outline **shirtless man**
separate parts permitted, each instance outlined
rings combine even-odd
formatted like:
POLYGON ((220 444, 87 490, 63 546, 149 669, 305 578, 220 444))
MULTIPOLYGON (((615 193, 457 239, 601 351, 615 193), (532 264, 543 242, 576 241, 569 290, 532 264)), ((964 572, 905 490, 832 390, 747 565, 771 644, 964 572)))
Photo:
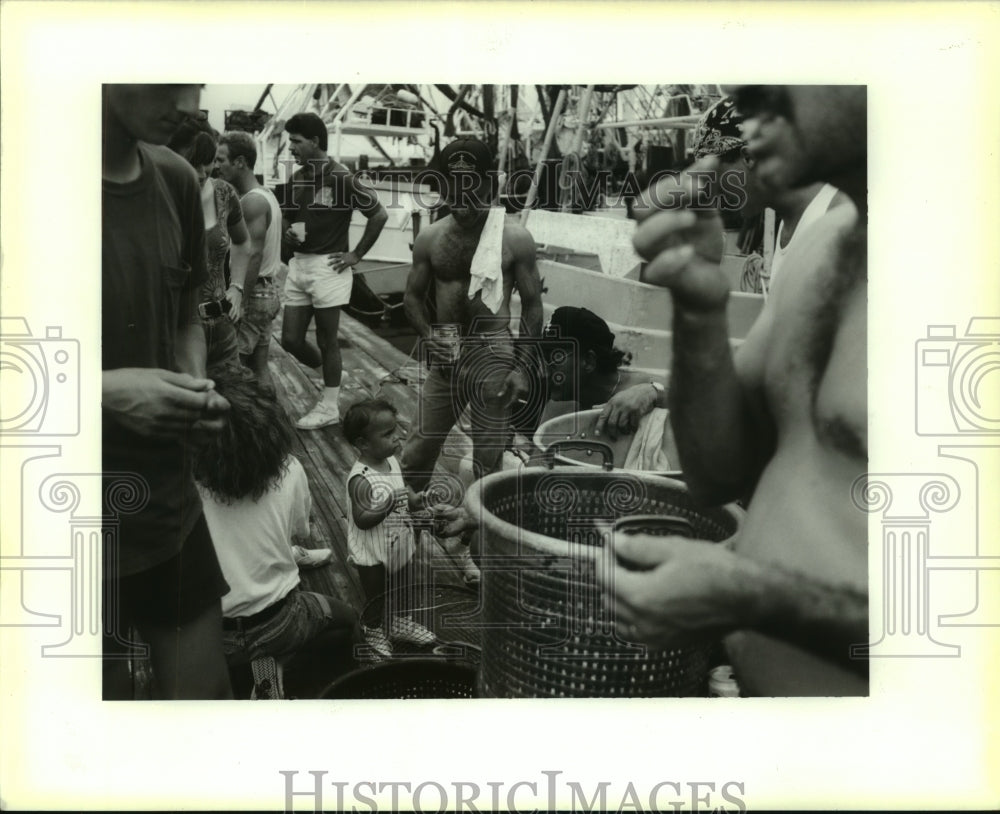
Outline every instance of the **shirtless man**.
MULTIPOLYGON (((722 235, 717 211, 641 208, 635 243, 640 254, 649 259, 648 279, 671 289, 674 301, 674 360, 670 391, 671 418, 684 471, 693 495, 709 503, 723 503, 754 492, 735 551, 684 539, 635 536, 614 541, 620 566, 604 576, 621 634, 656 647, 693 633, 727 633, 727 648, 745 693, 756 695, 862 695, 868 693, 867 660, 852 658, 851 645, 868 642, 867 518, 851 501, 851 487, 867 470, 866 331, 866 97, 863 86, 746 87, 737 90, 737 103, 747 119, 748 144, 762 181, 777 187, 798 187, 825 180, 847 193, 855 207, 839 207, 815 225, 811 241, 793 246, 786 260, 786 279, 734 358, 728 346, 725 307, 729 288, 720 270, 722 235)), ((693 180, 686 176, 679 183, 690 201, 693 180)), ((657 200, 668 200, 668 189, 658 189, 657 200)))
POLYGON ((408 278, 404 301, 405 312, 428 352, 430 371, 422 387, 416 422, 403 452, 402 469, 409 485, 418 493, 427 487, 443 442, 465 408, 469 405, 475 477, 481 477, 497 468, 507 437, 507 421, 510 404, 528 392, 528 385, 517 361, 531 349, 515 344, 510 332, 510 296, 516 284, 522 304, 521 336, 539 337, 543 316, 534 240, 524 227, 500 222, 495 233, 487 228, 487 220, 504 216, 501 210, 490 216, 492 158, 485 143, 464 137, 449 144, 441 152, 440 161, 447 180, 447 200, 452 213, 422 230, 413 247, 413 267, 408 278), (490 295, 488 285, 469 298, 473 260, 485 230, 488 239, 503 236, 495 260, 500 266, 502 288, 490 295), (432 325, 456 325, 461 337, 455 364, 446 363, 454 345, 433 340, 432 325), (428 307, 428 296, 433 291, 435 318, 428 307))

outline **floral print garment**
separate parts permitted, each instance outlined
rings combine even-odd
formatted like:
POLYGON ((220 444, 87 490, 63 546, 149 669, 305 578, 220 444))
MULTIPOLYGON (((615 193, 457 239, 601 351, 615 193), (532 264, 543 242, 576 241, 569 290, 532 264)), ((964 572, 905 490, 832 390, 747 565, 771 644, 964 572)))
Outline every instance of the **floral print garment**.
POLYGON ((202 289, 202 300, 218 300, 223 298, 226 289, 225 276, 225 259, 231 245, 230 230, 244 220, 239 195, 234 187, 221 179, 210 179, 209 183, 213 184, 215 194, 216 224, 206 232, 206 241, 208 257, 208 278, 202 289))

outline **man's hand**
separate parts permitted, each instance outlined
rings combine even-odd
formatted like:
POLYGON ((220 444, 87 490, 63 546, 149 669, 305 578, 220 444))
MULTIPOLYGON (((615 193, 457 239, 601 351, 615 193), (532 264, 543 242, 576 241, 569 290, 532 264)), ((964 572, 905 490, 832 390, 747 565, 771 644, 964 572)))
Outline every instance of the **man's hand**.
POLYGON ((620 435, 634 434, 638 429, 641 419, 652 411, 657 403, 658 392, 649 384, 639 384, 614 394, 604 406, 595 427, 595 435, 599 436, 605 433, 614 441, 620 435))
POLYGON ((607 602, 614 606, 616 627, 624 638, 658 648, 668 648, 702 635, 717 635, 753 625, 755 574, 759 566, 718 544, 678 537, 615 534, 612 548, 619 564, 611 569, 599 569, 598 575, 603 585, 607 602))
POLYGON ((712 180, 718 172, 718 159, 710 158, 698 162, 677 177, 666 177, 645 191, 633 210, 638 224, 633 241, 638 254, 649 261, 643 275, 647 282, 670 288, 676 301, 686 308, 699 311, 712 311, 724 308, 729 294, 729 285, 720 267, 723 250, 723 232, 721 220, 713 199, 719 184, 712 180))
POLYGON ((508 406, 520 400, 523 401, 530 391, 530 387, 527 378, 522 370, 518 368, 514 368, 507 374, 500 391, 497 396, 504 404, 508 406))
POLYGON ((230 408, 229 402, 212 389, 206 395, 206 403, 200 418, 192 425, 193 441, 197 442, 201 437, 219 432, 225 426, 227 414, 230 408))
POLYGON ((435 519, 436 529, 436 536, 443 537, 461 536, 465 534, 476 530, 476 524, 472 517, 464 507, 445 504, 439 504, 430 508, 435 519))
POLYGON ((353 252, 338 252, 330 255, 329 262, 330 267, 339 273, 356 265, 361 259, 353 252))
POLYGON ((228 402, 214 391, 214 384, 211 380, 160 369, 134 368, 122 368, 102 372, 102 407, 120 423, 137 434, 148 437, 188 439, 191 432, 217 432, 224 425, 224 416, 229 408, 228 402))
POLYGON ((231 285, 227 290, 224 297, 229 301, 230 305, 228 316, 231 322, 236 323, 240 320, 242 313, 243 292, 231 285))
POLYGON ((302 246, 304 241, 300 240, 297 236, 294 229, 290 227, 284 232, 284 240, 291 248, 296 249, 302 246))

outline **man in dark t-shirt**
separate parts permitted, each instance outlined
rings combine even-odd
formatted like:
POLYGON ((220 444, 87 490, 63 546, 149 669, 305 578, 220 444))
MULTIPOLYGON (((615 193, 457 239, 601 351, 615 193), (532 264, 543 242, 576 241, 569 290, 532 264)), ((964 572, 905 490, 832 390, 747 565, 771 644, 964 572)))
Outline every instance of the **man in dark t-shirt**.
POLYGON ((290 150, 300 167, 277 193, 283 216, 285 245, 294 250, 285 284, 285 299, 281 346, 305 365, 322 368, 325 391, 312 410, 296 422, 297 428, 312 430, 340 422, 338 401, 342 372, 342 361, 337 337, 340 309, 350 301, 353 279, 352 269, 375 243, 389 216, 372 189, 361 184, 350 171, 327 155, 327 129, 323 121, 313 113, 300 113, 290 117, 284 128, 289 134, 290 150), (349 250, 349 228, 354 210, 360 211, 367 219, 365 230, 353 251, 349 250), (318 349, 305 339, 307 327, 315 314, 318 349))
POLYGON ((104 568, 105 697, 117 697, 114 666, 131 624, 150 646, 153 671, 161 694, 168 698, 224 698, 232 697, 222 649, 221 598, 228 590, 217 561, 192 477, 189 445, 201 434, 221 430, 228 405, 205 376, 205 341, 197 310, 197 293, 206 276, 205 234, 199 188, 193 168, 163 146, 186 116, 198 113, 198 85, 107 85, 103 87, 102 352, 102 408, 105 533, 104 568))

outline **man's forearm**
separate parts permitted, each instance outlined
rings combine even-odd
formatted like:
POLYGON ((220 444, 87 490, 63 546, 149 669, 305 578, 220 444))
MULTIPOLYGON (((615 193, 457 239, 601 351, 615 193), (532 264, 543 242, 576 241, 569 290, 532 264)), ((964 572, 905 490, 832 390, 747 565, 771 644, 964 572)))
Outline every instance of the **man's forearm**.
MULTIPOLYGON (((543 303, 539 302, 523 305, 520 321, 519 339, 541 336, 544 319, 543 303)), ((523 367, 531 363, 534 352, 535 343, 525 343, 519 342, 515 348, 515 355, 517 363, 523 367)))
MULTIPOLYGON (((232 282, 239 283, 244 286, 246 292, 251 292, 256 283, 261 266, 263 253, 261 248, 256 246, 252 246, 246 258, 244 276, 242 280, 237 279, 236 265, 235 262, 232 272, 232 282)), ((235 247, 234 249, 234 260, 235 258, 235 247)))
POLYGON ((852 657, 851 647, 869 642, 869 607, 867 591, 844 585, 829 585, 775 565, 753 563, 753 577, 748 576, 748 583, 753 585, 753 598, 750 603, 751 629, 795 645, 861 674, 868 674, 868 659, 852 657))
POLYGON ((672 426, 687 483, 694 494, 711 503, 726 502, 743 496, 758 474, 759 455, 748 434, 749 406, 736 373, 728 338, 728 326, 725 311, 691 313, 677 307, 673 322, 673 354, 668 401, 672 426))
POLYGON ((200 322, 193 322, 179 326, 177 333, 175 348, 175 357, 179 371, 198 378, 204 378, 206 374, 207 349, 205 339, 204 330, 200 322))
POLYGON ((406 293, 404 296, 404 312, 408 320, 413 328, 421 338, 429 338, 431 333, 430 324, 430 315, 425 303, 416 294, 406 293))
POLYGON ((375 243, 388 219, 387 213, 384 210, 373 215, 367 220, 364 231, 352 253, 356 255, 359 259, 363 258, 375 243))

